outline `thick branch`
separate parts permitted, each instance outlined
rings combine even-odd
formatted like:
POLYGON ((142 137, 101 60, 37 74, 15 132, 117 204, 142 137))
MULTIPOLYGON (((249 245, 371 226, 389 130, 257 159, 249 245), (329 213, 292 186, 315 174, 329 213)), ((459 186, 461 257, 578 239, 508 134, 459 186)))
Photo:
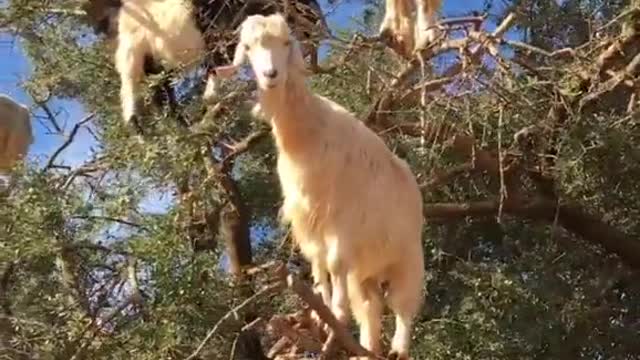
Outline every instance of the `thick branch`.
MULTIPOLYGON (((588 213, 576 204, 559 204, 554 201, 541 198, 536 198, 528 201, 504 201, 502 210, 504 213, 531 220, 539 220, 553 223, 557 219, 559 224, 567 230, 594 244, 601 245, 609 252, 616 254, 629 265, 635 268, 640 268, 640 242, 630 238, 618 229, 606 223, 598 216, 588 213)), ((424 211, 427 219, 442 220, 455 220, 467 217, 474 217, 495 216, 498 212, 500 204, 498 199, 468 203, 443 203, 426 205, 424 211)))

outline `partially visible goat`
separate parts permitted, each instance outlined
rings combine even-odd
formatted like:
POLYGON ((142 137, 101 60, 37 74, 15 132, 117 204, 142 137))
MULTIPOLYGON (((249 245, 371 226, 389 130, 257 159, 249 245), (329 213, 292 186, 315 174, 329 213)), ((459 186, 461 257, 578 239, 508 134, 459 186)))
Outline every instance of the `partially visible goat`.
POLYGON ((0 93, 0 175, 7 175, 17 162, 23 159, 28 152, 30 146, 33 142, 33 137, 29 109, 6 95, 0 93))
MULTIPOLYGON (((87 0, 82 6, 96 33, 105 33, 110 40, 117 39, 115 53, 115 65, 121 79, 121 104, 124 121, 132 123, 139 134, 144 130, 139 122, 140 110, 139 96, 141 81, 145 75, 160 72, 163 68, 172 69, 183 67, 188 70, 203 62, 207 73, 207 83, 204 94, 205 101, 210 101, 216 97, 217 85, 213 68, 226 62, 234 46, 234 38, 227 30, 234 28, 245 15, 275 13, 280 7, 270 0, 87 0)), ((291 22, 299 20, 326 26, 320 8, 316 0, 293 0, 291 22), (299 5, 306 5, 307 9, 297 10, 299 5), (296 12, 302 12, 302 16, 295 16, 296 12)), ((175 96, 167 80, 162 86, 168 96, 171 107, 175 109, 175 96)), ((312 37, 311 29, 304 32, 306 37, 312 37)), ((159 97, 154 95, 155 102, 160 103, 159 97)))
POLYGON ((387 301, 397 319, 390 354, 394 359, 408 359, 413 319, 421 306, 424 264, 421 234, 423 224, 422 197, 415 178, 407 163, 399 158, 385 145, 384 141, 342 106, 309 90, 305 83, 305 66, 299 46, 281 14, 266 16, 250 16, 240 25, 240 42, 237 47, 233 64, 216 69, 220 76, 232 76, 247 57, 257 77, 260 115, 270 121, 278 153, 277 170, 284 198, 282 213, 284 220, 290 222, 294 238, 306 259, 311 262, 313 277, 324 299, 338 320, 347 323, 349 315, 349 304, 360 327, 360 340, 362 345, 375 353, 380 353, 381 320, 383 308, 381 284, 388 284, 387 301))
POLYGON ((430 42, 434 41, 437 35, 437 18, 436 14, 441 6, 442 0, 385 0, 385 14, 380 27, 380 35, 382 39, 400 55, 406 58, 411 57, 414 51, 426 47, 430 42), (416 11, 415 22, 412 13, 416 11))

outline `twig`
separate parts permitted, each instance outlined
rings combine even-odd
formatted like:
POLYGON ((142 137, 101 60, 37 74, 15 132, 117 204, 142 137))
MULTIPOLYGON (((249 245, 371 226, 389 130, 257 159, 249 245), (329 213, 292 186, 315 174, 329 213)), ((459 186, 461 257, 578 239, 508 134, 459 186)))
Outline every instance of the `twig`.
POLYGON ((49 121, 53 126, 57 133, 62 133, 63 131, 59 124, 58 123, 55 116, 48 106, 45 102, 37 101, 36 99, 36 103, 45 113, 49 121))
POLYGON ((92 120, 96 113, 91 113, 83 119, 74 125, 66 140, 53 154, 47 163, 44 170, 45 171, 49 170, 53 166, 55 161, 60 154, 73 142, 77 133, 82 126, 91 120, 92 120))
POLYGON ((565 48, 557 50, 551 52, 529 44, 518 41, 512 40, 502 39, 501 43, 508 45, 515 48, 519 48, 525 50, 529 52, 539 54, 551 58, 573 57, 576 55, 574 49, 570 48, 565 48))
POLYGON ((279 283, 272 284, 262 289, 250 297, 248 298, 228 312, 218 320, 214 326, 209 332, 195 351, 189 356, 184 360, 192 360, 196 358, 200 353, 206 345, 207 343, 215 334, 223 323, 232 316, 233 316, 239 311, 260 297, 276 290, 282 288, 282 284, 278 282, 279 283))
POLYGON ((502 147, 502 138, 503 116, 503 106, 500 106, 499 110, 498 127, 498 157, 500 180, 500 202, 498 210, 497 221, 498 224, 501 224, 502 218, 503 209, 505 200, 507 196, 507 189, 505 183, 504 157, 504 153, 502 147))
POLYGON ((460 175, 472 171, 476 168, 472 162, 468 162, 463 164, 453 167, 431 177, 432 178, 419 186, 422 188, 426 188, 432 191, 436 187, 443 184, 460 175))
POLYGON ((312 337, 307 334, 301 334, 297 331, 281 316, 276 316, 269 321, 269 326, 277 333, 282 335, 288 339, 293 343, 298 345, 307 351, 319 352, 322 348, 322 343, 316 339, 312 337))
POLYGON ((100 220, 118 223, 120 224, 138 228, 145 231, 149 231, 149 229, 144 226, 140 224, 125 220, 106 216, 90 215, 77 215, 71 217, 72 219, 91 220, 100 220))
POLYGON ((634 7, 630 9, 623 12, 605 24, 595 30, 594 32, 599 32, 613 25, 621 20, 626 17, 634 14, 640 12, 640 8, 636 7, 634 7))
POLYGON ((269 134, 269 129, 263 128, 255 131, 242 140, 232 145, 227 145, 231 150, 231 152, 225 155, 220 164, 223 172, 226 172, 231 165, 233 164, 233 160, 238 156, 244 153, 249 150, 252 146, 261 140, 269 134))

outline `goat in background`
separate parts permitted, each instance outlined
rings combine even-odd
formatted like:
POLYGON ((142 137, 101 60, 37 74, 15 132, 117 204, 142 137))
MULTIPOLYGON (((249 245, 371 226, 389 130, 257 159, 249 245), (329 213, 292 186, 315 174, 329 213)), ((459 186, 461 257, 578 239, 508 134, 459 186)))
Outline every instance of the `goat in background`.
MULTIPOLYGON (((139 98, 141 82, 146 75, 158 73, 163 69, 192 68, 203 62, 207 75, 207 82, 203 97, 207 103, 215 99, 218 86, 214 71, 215 67, 226 63, 235 45, 234 37, 227 30, 235 28, 247 15, 274 13, 281 8, 277 1, 265 0, 88 0, 82 5, 88 20, 97 34, 105 34, 109 40, 115 40, 115 67, 120 76, 121 86, 120 95, 123 120, 128 124, 132 124, 139 135, 145 130, 139 120, 141 107, 139 98)), ((313 38, 313 30, 309 25, 318 25, 323 29, 327 29, 320 7, 316 0, 295 0, 288 20, 291 24, 298 21, 307 23, 302 35, 308 39, 313 38)), ((175 109, 175 95, 167 80, 161 85, 167 96, 171 108, 175 109)), ((161 101, 155 88, 154 102, 159 105, 161 101)), ((311 45, 306 52, 312 54, 316 49, 311 45)))
POLYGON ((442 0, 385 0, 385 12, 383 20, 380 27, 380 36, 383 41, 400 55, 406 58, 410 58, 415 51, 425 48, 431 42, 435 41, 438 31, 437 26, 437 18, 436 14, 442 4, 442 0), (415 11, 415 21, 412 13, 415 11))

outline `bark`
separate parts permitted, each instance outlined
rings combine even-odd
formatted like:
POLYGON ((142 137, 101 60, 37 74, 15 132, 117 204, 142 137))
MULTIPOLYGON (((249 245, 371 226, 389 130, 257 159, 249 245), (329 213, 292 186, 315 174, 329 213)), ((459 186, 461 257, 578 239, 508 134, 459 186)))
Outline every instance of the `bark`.
POLYGON ((237 184, 230 173, 223 173, 220 177, 220 182, 228 197, 228 203, 222 211, 220 217, 220 234, 225 243, 230 265, 230 272, 235 276, 240 275, 242 269, 252 263, 252 252, 250 240, 250 218, 249 209, 245 204, 237 184))

